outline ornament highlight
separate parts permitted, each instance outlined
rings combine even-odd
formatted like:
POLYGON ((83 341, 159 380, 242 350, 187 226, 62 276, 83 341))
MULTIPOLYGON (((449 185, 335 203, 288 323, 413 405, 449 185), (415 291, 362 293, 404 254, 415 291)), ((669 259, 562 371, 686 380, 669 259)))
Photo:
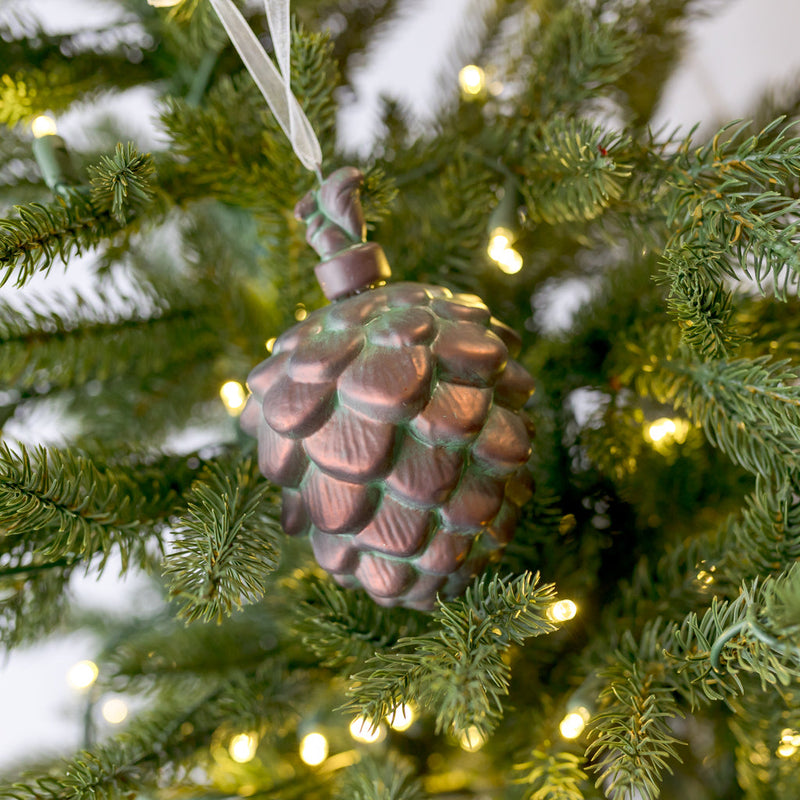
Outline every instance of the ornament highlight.
POLYGON ((313 766, 317 766, 321 764, 326 760, 329 750, 328 740, 320 733, 316 732, 312 732, 303 737, 300 744, 299 753, 301 760, 308 765, 313 766))
POLYGON ((314 312, 276 339, 271 355, 247 377, 251 395, 241 415, 241 428, 258 438, 259 466, 264 475, 283 488, 282 525, 288 535, 309 537, 317 561, 344 588, 363 588, 378 604, 430 610, 439 597, 456 597, 490 560, 499 558, 514 532, 519 509, 530 493, 530 476, 525 466, 531 451, 531 426, 522 409, 533 391, 533 380, 515 358, 522 343, 516 333, 495 318, 479 298, 435 286, 411 283, 385 284, 392 272, 379 245, 365 241, 366 227, 357 194, 364 177, 355 169, 343 168, 297 204, 296 215, 308 222, 307 238, 322 257, 315 273, 331 304, 314 312))
POLYGON ((71 667, 67 674, 67 681, 71 687, 77 690, 84 690, 89 688, 96 680, 99 674, 99 670, 96 664, 89 660, 84 660, 77 663, 71 667))

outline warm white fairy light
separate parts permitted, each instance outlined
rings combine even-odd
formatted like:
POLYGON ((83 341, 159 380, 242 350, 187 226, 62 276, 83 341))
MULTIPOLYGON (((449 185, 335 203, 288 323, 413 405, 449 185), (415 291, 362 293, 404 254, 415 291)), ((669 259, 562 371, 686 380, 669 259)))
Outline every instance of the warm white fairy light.
POLYGON ((512 232, 505 228, 501 227, 497 227, 491 231, 487 251, 490 257, 495 260, 501 256, 504 251, 510 247, 513 242, 513 236, 512 232))
POLYGON ((35 138, 41 138, 45 136, 57 134, 57 127, 55 119, 53 117, 46 115, 39 115, 31 122, 31 129, 35 138))
POLYGON ((523 259, 519 252, 508 246, 498 257, 494 259, 501 271, 510 275, 518 273, 521 269, 523 265, 523 259))
POLYGON ((246 401, 247 394, 242 384, 236 381, 228 381, 220 387, 220 396, 225 407, 228 413, 235 416, 241 411, 246 401))
POLYGON ((312 732, 303 737, 300 744, 299 752, 301 760, 305 763, 311 766, 316 766, 324 762, 328 755, 329 747, 327 739, 320 733, 316 732, 312 732))
POLYGON ((369 744, 378 742, 384 739, 386 735, 385 727, 381 724, 373 726, 369 720, 363 717, 357 717, 350 723, 349 730, 352 738, 360 742, 369 744))
POLYGON ((482 748, 487 739, 484 733, 476 726, 471 726, 464 731, 459 738, 459 744, 462 749, 468 752, 475 752, 482 748))
POLYGON ((648 430, 648 435, 652 442, 656 442, 660 441, 666 437, 675 433, 677 429, 676 423, 672 420, 667 418, 661 418, 652 423, 648 430))
POLYGON ((796 753, 798 748, 789 742, 782 742, 778 747, 776 751, 777 755, 782 758, 788 758, 792 756, 796 753))
POLYGON ((781 732, 781 742, 790 744, 796 748, 800 748, 800 732, 787 728, 781 732))
POLYGON ((308 315, 307 309, 301 304, 297 308, 294 315, 297 321, 302 321, 306 319, 308 315))
POLYGON ((562 720, 559 726, 560 734, 566 739, 574 739, 580 736, 589 720, 590 716, 589 710, 581 706, 569 712, 562 720))
POLYGON ((275 344, 277 340, 277 337, 272 337, 265 342, 266 350, 270 353, 272 353, 275 344))
POLYGON ((386 718, 389 725, 392 729, 401 732, 407 730, 413 723, 415 719, 414 711, 412 707, 404 702, 395 707, 393 711, 386 718))
POLYGON ((564 622, 572 619, 576 616, 577 610, 577 606, 572 600, 566 599, 555 602, 549 606, 546 612, 548 619, 553 622, 564 622))
POLYGON ((253 733, 241 733, 232 737, 228 747, 229 754, 234 761, 238 763, 246 763, 252 760, 255 756, 258 745, 258 737, 253 733))
POLYGON ((147 0, 148 4, 153 7, 160 8, 170 7, 178 5, 183 0, 147 0))
POLYGON ((105 720, 112 724, 119 724, 127 718, 128 714, 128 706, 124 701, 118 698, 111 698, 104 703, 101 710, 102 715, 105 720))
POLYGON ((486 81, 486 77, 483 69, 475 65, 467 65, 460 70, 459 75, 459 83, 462 90, 466 95, 473 96, 479 95, 483 91, 486 81))
POLYGON ((75 689, 80 690, 86 689, 94 683, 98 676, 99 670, 96 664, 89 660, 84 660, 77 663, 71 667, 67 674, 67 680, 70 686, 75 689))

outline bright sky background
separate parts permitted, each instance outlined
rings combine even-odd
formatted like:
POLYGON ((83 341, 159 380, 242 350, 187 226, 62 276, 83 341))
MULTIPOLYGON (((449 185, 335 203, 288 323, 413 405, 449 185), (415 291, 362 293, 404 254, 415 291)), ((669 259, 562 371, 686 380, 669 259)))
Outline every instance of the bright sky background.
MULTIPOLYGON (((697 120, 732 119, 746 115, 763 88, 772 83, 790 81, 800 75, 800 48, 796 47, 800 23, 800 3, 796 0, 730 0, 723 11, 695 24, 692 46, 667 90, 658 119, 688 128, 697 120)), ((53 640, 26 650, 15 651, 0 667, 0 768, 18 759, 50 752, 70 752, 80 745, 82 701, 66 684, 66 672, 73 663, 91 656, 92 644, 85 637, 53 640)), ((438 61, 444 43, 464 17, 463 11, 470 3, 488 0, 411 0, 391 39, 377 43, 372 57, 356 80, 358 98, 343 120, 344 140, 357 143, 373 119, 376 99, 380 92, 398 95, 417 109, 425 109, 437 87, 431 76, 439 73, 438 61)), ((100 583, 75 580, 75 595, 84 602, 103 607, 140 607, 146 600, 147 587, 139 580, 116 581, 111 569, 100 583)), ((85 14, 107 14, 108 4, 86 0, 16 0, 18 4, 41 9, 42 16, 55 30, 63 26, 65 20, 85 18, 85 14)), ((147 147, 153 130, 145 118, 147 106, 143 95, 133 102, 129 95, 123 113, 133 114, 132 126, 140 132, 142 147, 147 147)), ((85 281, 86 271, 72 266, 61 285, 79 286, 85 281)), ((62 130, 68 140, 81 137, 80 119, 63 120, 62 130)), ((39 280, 31 289, 38 292, 45 283, 39 280)), ((455 71, 448 78, 455 83, 455 71)))

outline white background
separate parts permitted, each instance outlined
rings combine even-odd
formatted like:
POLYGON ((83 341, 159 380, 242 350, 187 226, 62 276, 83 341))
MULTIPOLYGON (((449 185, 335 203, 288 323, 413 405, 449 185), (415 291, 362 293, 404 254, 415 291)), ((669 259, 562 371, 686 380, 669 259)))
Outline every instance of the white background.
MULTIPOLYGON (((790 82, 800 74, 800 48, 796 45, 800 24, 800 4, 795 0, 733 0, 716 4, 723 10, 697 22, 693 27, 691 44, 665 95, 657 120, 688 128, 697 121, 731 119, 746 116, 765 86, 790 82)), ((31 648, 13 652, 0 667, 0 767, 51 752, 70 752, 80 745, 82 701, 65 683, 67 668, 80 659, 91 657, 93 644, 83 636, 49 641, 31 648)), ((455 84, 456 74, 440 74, 441 55, 471 0, 411 0, 401 22, 395 28, 390 37, 375 43, 375 52, 355 82, 359 96, 342 119, 344 141, 363 142, 375 113, 375 102, 380 92, 397 95, 421 111, 430 104, 437 85, 432 76, 455 84)), ((148 586, 140 579, 116 580, 111 569, 100 583, 75 580, 75 596, 84 603, 114 608, 141 607, 148 586)), ((37 8, 50 29, 61 29, 89 15, 107 15, 109 6, 104 3, 73 0, 32 0, 24 6, 37 8)), ((129 126, 139 133, 141 147, 148 147, 154 132, 146 119, 147 107, 140 97, 135 103, 128 98, 121 113, 132 115, 129 126)), ((80 120, 66 119, 62 128, 66 138, 80 138, 80 120)), ((84 280, 85 271, 72 266, 64 281, 73 285, 84 280)))

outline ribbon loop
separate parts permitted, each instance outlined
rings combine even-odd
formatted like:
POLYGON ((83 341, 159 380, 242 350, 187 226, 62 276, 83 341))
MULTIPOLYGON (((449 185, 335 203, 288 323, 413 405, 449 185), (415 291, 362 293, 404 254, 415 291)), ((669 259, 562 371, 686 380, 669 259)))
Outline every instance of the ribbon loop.
POLYGON ((322 155, 320 145, 312 126, 291 90, 290 75, 291 71, 290 56, 291 35, 290 28, 289 0, 265 0, 267 20, 274 47, 279 69, 275 66, 240 12, 231 0, 210 0, 213 7, 250 74, 264 97, 276 120, 288 138, 296 155, 306 168, 320 175, 321 171, 322 155))

